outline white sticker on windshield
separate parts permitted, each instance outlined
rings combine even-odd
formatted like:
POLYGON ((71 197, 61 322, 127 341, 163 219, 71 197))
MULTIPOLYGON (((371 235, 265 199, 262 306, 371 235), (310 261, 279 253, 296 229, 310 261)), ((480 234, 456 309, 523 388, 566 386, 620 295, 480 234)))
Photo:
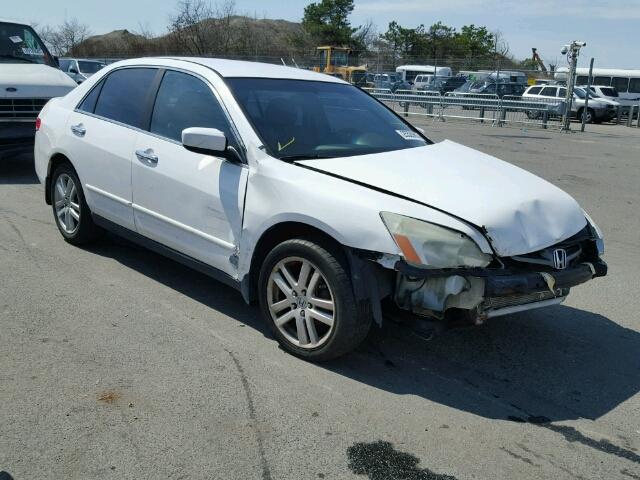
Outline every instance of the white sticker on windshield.
POLYGON ((36 48, 22 48, 22 52, 26 55, 35 56, 44 56, 44 52, 40 49, 36 48))
POLYGON ((23 40, 22 39, 20 36, 10 36, 9 39, 14 43, 22 43, 23 40))
POLYGON ((396 131, 400 136, 406 140, 422 140, 422 139, 419 134, 410 130, 396 130, 396 131))

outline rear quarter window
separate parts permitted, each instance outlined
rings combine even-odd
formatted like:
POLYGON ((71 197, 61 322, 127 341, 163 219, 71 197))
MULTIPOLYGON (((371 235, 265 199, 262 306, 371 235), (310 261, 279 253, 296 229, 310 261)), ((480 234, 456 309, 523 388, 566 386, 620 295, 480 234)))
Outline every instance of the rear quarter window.
POLYGON ((538 95, 542 89, 542 87, 532 87, 525 93, 533 95, 538 95))

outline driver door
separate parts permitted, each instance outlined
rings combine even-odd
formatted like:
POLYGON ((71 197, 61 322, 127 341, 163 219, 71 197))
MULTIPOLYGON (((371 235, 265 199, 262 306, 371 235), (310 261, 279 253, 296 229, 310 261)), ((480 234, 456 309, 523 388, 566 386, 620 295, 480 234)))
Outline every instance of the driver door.
POLYGON ((136 227, 139 233, 166 246, 221 270, 235 278, 236 270, 231 260, 241 235, 243 206, 248 173, 247 165, 208 154, 196 153, 185 149, 181 142, 181 130, 190 127, 203 127, 216 128, 224 132, 230 145, 237 146, 236 137, 225 111, 211 87, 198 77, 186 73, 166 70, 158 91, 148 132, 139 132, 136 142, 132 171, 133 204, 136 227))

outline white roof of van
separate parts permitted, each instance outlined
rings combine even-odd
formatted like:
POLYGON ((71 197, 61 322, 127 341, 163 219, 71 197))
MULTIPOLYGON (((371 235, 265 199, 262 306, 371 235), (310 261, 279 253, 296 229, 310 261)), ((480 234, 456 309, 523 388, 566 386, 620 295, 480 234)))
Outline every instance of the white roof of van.
POLYGON ((11 23, 20 25, 31 26, 31 24, 27 22, 16 20, 12 19, 0 18, 0 23, 11 23))

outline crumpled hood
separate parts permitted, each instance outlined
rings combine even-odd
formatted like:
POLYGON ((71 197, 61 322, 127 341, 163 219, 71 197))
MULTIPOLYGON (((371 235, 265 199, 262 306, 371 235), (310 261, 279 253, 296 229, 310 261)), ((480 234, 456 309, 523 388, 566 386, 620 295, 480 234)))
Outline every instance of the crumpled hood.
POLYGON ((75 82, 63 72, 58 69, 42 64, 0 63, 0 98, 50 98, 63 96, 77 86, 75 82), (15 88, 16 92, 8 92, 6 88, 15 88))
POLYGON ((550 183, 516 166, 451 141, 446 140, 435 145, 378 154, 330 159, 305 160, 298 163, 425 203, 480 227, 484 227, 495 250, 501 256, 521 255, 542 249, 568 238, 584 228, 587 222, 582 209, 572 197, 550 183))

